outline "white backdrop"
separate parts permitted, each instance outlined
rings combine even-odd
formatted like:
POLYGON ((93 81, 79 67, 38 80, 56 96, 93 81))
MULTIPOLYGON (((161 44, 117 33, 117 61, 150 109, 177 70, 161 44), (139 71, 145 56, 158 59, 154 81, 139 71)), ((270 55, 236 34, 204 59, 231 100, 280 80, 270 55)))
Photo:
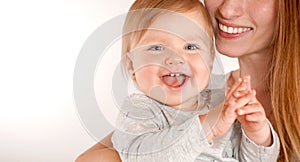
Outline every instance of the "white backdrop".
MULTIPOLYGON (((64 162, 73 161, 78 155, 96 142, 88 133, 84 128, 80 121, 74 102, 73 95, 73 75, 75 63, 79 52, 85 41, 92 32, 103 23, 115 16, 126 12, 133 0, 111 0, 108 2, 104 0, 54 0, 50 1, 36 0, 12 0, 8 1, 0 1, 0 98, 0 162, 64 162)), ((225 68, 228 72, 231 68, 236 68, 236 63, 232 64, 231 60, 225 59, 229 66, 225 68)), ((104 137, 108 132, 103 132, 104 137)))

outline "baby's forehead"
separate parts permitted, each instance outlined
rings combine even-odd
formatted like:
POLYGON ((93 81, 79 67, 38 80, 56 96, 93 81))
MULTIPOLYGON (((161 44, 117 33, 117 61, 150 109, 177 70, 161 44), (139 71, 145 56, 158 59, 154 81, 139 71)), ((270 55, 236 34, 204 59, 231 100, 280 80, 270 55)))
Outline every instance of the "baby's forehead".
POLYGON ((199 17, 196 20, 195 15, 192 17, 187 14, 183 13, 179 13, 174 12, 170 13, 161 14, 154 18, 147 28, 147 31, 158 31, 162 32, 171 33, 183 39, 189 40, 202 39, 211 39, 211 38, 206 29, 207 29, 208 23, 203 19, 199 17))
POLYGON ((176 43, 174 42, 181 43, 179 42, 202 44, 202 46, 205 46, 210 47, 212 42, 212 39, 209 38, 207 34, 203 33, 193 33, 189 32, 183 33, 177 33, 171 32, 168 30, 155 29, 151 28, 153 29, 147 29, 144 34, 139 41, 139 44, 150 43, 148 42, 164 43, 168 44, 170 42, 176 43))

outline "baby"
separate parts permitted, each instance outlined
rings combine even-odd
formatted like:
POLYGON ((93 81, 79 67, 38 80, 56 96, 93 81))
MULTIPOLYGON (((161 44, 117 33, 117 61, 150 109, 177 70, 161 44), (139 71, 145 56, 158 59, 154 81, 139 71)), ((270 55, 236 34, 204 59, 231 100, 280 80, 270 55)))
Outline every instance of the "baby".
POLYGON ((129 96, 120 109, 120 113, 117 120, 117 128, 112 137, 114 148, 118 151, 122 161, 213 161, 276 161, 279 152, 279 143, 277 135, 267 120, 263 108, 256 99, 255 91, 251 89, 249 76, 239 80, 226 91, 226 96, 224 100, 224 91, 216 99, 212 98, 212 91, 207 88, 210 80, 210 73, 214 56, 214 46, 213 31, 208 14, 202 3, 197 0, 155 0, 151 1, 137 0, 132 5, 125 21, 122 52, 126 69, 137 87, 142 93, 136 93, 129 96))

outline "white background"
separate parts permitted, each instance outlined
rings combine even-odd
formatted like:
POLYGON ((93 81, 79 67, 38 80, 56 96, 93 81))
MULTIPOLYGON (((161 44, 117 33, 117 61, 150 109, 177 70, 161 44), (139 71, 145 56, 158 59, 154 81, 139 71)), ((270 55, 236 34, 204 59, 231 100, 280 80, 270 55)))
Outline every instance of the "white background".
MULTIPOLYGON (((73 73, 76 60, 81 47, 92 32, 103 23, 113 17, 126 12, 133 0, 111 0, 108 2, 104 0, 54 0, 50 1, 36 0, 12 0, 8 1, 0 1, 0 162, 64 162, 73 161, 78 155, 96 142, 87 132, 84 128, 79 119, 73 99, 73 73)), ((109 132, 103 132, 104 135, 109 132)))

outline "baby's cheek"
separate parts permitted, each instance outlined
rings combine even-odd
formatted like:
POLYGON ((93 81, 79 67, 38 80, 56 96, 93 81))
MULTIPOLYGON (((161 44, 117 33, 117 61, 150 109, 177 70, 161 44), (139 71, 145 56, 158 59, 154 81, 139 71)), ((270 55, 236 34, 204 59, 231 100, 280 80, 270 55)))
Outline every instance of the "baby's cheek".
POLYGON ((201 91, 207 86, 210 80, 210 72, 208 68, 204 65, 205 66, 198 66, 197 69, 197 73, 195 73, 196 77, 195 76, 196 80, 196 81, 198 85, 198 90, 201 91))
POLYGON ((151 89, 155 86, 157 86, 158 82, 157 73, 157 68, 156 68, 152 66, 148 66, 150 67, 145 67, 138 69, 135 73, 135 81, 138 89, 139 89, 145 93, 146 94, 148 94, 151 89))

